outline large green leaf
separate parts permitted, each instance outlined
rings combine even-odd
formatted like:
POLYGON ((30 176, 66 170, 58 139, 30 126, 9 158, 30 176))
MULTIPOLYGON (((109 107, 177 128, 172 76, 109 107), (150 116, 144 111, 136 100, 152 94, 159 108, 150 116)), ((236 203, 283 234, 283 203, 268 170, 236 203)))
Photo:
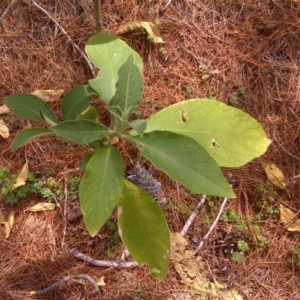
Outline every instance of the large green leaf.
POLYGON ((13 151, 17 150, 17 149, 25 144, 30 141, 36 138, 46 135, 53 134, 53 132, 49 130, 42 128, 31 128, 23 131, 18 134, 13 141, 12 146, 13 151))
POLYGON ((138 106, 142 95, 142 91, 143 85, 141 74, 137 66, 133 62, 133 56, 131 55, 121 67, 118 73, 118 80, 116 84, 116 94, 112 101, 114 101, 109 105, 115 105, 119 107, 124 112, 128 112, 128 115, 123 117, 126 119, 128 118, 129 114, 135 110, 138 106))
POLYGON ((139 136, 129 138, 135 142, 141 153, 141 155, 149 159, 155 167, 166 173, 170 178, 183 184, 193 193, 221 196, 230 198, 235 197, 235 195, 214 159, 207 153, 205 149, 194 140, 192 138, 175 133, 166 131, 154 131, 143 135, 143 138, 139 136))
POLYGON ((45 122, 44 118, 41 116, 40 112, 42 111, 44 115, 55 123, 59 123, 58 122, 51 108, 45 101, 34 95, 28 94, 17 94, 11 95, 6 97, 4 101, 8 108, 14 110, 15 114, 21 117, 32 120, 37 121, 45 122))
POLYGON ((118 73, 120 68, 126 61, 131 54, 134 59, 134 63, 139 69, 141 72, 143 64, 140 55, 124 42, 117 37, 105 31, 101 31, 89 39, 85 47, 87 53, 89 58, 100 70, 97 78, 90 80, 89 83, 106 104, 108 105, 116 92, 116 84, 118 80, 118 73))
POLYGON ((112 146, 105 146, 95 153, 89 160, 86 167, 86 173, 81 182, 79 191, 80 201, 80 206, 82 211, 85 224, 90 234, 94 236, 108 219, 117 203, 121 193, 122 193, 124 173, 124 165, 122 156, 119 151, 112 146))
POLYGON ((78 120, 65 121, 55 126, 51 127, 51 130, 55 133, 63 137, 68 140, 81 144, 87 144, 99 139, 101 139, 109 133, 109 130, 103 125, 93 121, 84 119, 76 119, 78 120))
POLYGON ((219 166, 234 167, 240 166, 261 155, 265 152, 270 142, 265 133, 261 125, 249 115, 242 111, 233 107, 228 106, 217 101, 206 99, 192 99, 172 105, 153 115, 147 119, 147 128, 145 132, 150 132, 155 130, 170 131, 191 137, 204 147, 209 154, 215 159, 219 166))
POLYGON ((94 92, 90 86, 88 85, 81 85, 75 87, 68 91, 68 92, 63 99, 61 105, 61 110, 63 117, 64 120, 75 120, 78 115, 79 115, 88 108, 92 100, 92 95, 94 92))
POLYGON ((132 183, 124 179, 123 191, 118 202, 118 222, 120 235, 124 243, 135 260, 141 265, 146 264, 149 266, 151 275, 158 279, 163 279, 166 275, 168 268, 170 253, 170 233, 163 213, 160 207, 150 195, 132 183))

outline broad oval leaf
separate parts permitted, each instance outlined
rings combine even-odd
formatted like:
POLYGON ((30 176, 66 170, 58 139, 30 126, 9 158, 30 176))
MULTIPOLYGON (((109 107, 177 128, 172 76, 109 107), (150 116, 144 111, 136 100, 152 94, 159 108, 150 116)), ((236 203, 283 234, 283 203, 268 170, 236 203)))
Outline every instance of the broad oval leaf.
POLYGON ((88 108, 92 100, 92 95, 94 92, 90 86, 88 85, 81 85, 73 88, 69 91, 68 92, 63 99, 61 105, 61 109, 62 115, 64 120, 75 120, 78 115, 79 115, 88 108))
POLYGON ((122 66, 119 70, 118 75, 118 80, 116 84, 116 92, 115 96, 110 104, 111 105, 116 105, 121 109, 124 114, 125 110, 128 114, 128 116, 138 107, 142 94, 143 84, 141 74, 137 66, 133 62, 133 56, 131 55, 122 66))
POLYGON ((47 135, 53 134, 53 132, 47 129, 41 128, 31 128, 23 131, 18 134, 13 141, 12 146, 13 151, 17 150, 17 149, 25 144, 30 141, 34 139, 42 136, 47 135))
POLYGON ((185 186, 193 193, 203 194, 233 198, 235 195, 214 159, 209 155, 205 149, 194 140, 192 138, 175 133, 166 131, 154 131, 143 135, 143 138, 138 136, 129 138, 134 141, 143 156, 150 160, 153 165, 167 174, 172 179, 179 182, 185 186))
POLYGON ((90 106, 86 109, 80 114, 75 118, 78 119, 85 119, 89 120, 94 121, 96 122, 98 119, 98 113, 97 109, 93 106, 90 106))
POLYGON ((106 31, 101 31, 89 39, 85 47, 85 51, 87 52, 89 58, 100 70, 97 78, 90 80, 89 83, 105 103, 108 105, 116 92, 116 84, 118 80, 118 72, 121 67, 126 61, 131 54, 134 59, 134 63, 139 69, 141 72, 143 65, 142 60, 139 54, 124 42, 116 36, 112 35, 106 31))
POLYGON ((118 222, 120 235, 124 243, 135 260, 141 265, 146 264, 149 266, 151 275, 155 278, 162 279, 166 276, 170 257, 170 233, 162 210, 152 197, 146 192, 132 183, 126 180, 124 180, 123 190, 118 203, 118 222))
POLYGON ((109 130, 103 125, 89 120, 83 119, 77 119, 79 120, 65 121, 55 126, 51 127, 52 131, 57 134, 68 140, 81 144, 85 144, 90 143, 96 140, 101 139, 109 133, 109 130))
POLYGON ((219 166, 234 167, 238 167, 261 155, 266 151, 270 141, 267 137, 261 125, 249 115, 242 111, 233 107, 228 106, 218 101, 206 99, 192 99, 172 105, 153 115, 147 119, 147 128, 145 132, 150 132, 155 130, 170 131, 191 137, 195 140, 215 159, 219 166))
POLYGON ((32 120, 39 121, 46 123, 40 114, 41 110, 46 117, 55 123, 58 123, 53 111, 47 103, 43 100, 34 95, 28 94, 17 94, 11 95, 6 97, 4 101, 8 108, 14 110, 15 114, 21 117, 32 120))
POLYGON ((94 237, 96 234, 109 218, 112 212, 115 207, 122 192, 124 173, 124 165, 122 156, 119 151, 112 146, 105 146, 95 153, 89 160, 86 167, 86 173, 81 182, 79 191, 80 201, 80 206, 82 211, 85 224, 89 232, 94 237))

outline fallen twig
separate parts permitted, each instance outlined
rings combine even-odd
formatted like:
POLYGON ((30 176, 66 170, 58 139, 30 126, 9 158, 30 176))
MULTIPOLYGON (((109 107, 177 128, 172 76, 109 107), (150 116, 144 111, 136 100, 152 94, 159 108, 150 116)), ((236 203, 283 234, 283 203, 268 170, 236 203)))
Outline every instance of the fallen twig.
POLYGON ((0 23, 2 22, 11 8, 15 2, 17 0, 12 0, 10 4, 8 6, 3 13, 0 18, 0 23))
POLYGON ((189 228, 199 212, 201 207, 204 203, 206 199, 206 195, 203 195, 200 201, 189 218, 185 224, 183 228, 180 233, 183 236, 185 236, 189 228))
POLYGON ((200 242, 196 250, 195 249, 195 254, 197 254, 201 249, 216 225, 226 204, 227 200, 227 198, 224 198, 223 202, 221 206, 217 216, 210 228, 206 235, 204 237, 200 242))
POLYGON ((66 251, 68 256, 72 256, 85 262, 92 265, 99 267, 104 267, 123 268, 130 268, 137 267, 139 266, 137 262, 128 262, 120 260, 121 261, 108 261, 98 260, 81 253, 76 249, 71 249, 66 251))
POLYGON ((31 0, 32 4, 40 10, 50 18, 63 33, 65 36, 66 34, 67 39, 75 48, 86 61, 91 71, 93 76, 96 77, 96 73, 94 68, 84 51, 80 49, 78 45, 74 42, 70 36, 62 26, 57 22, 55 18, 54 18, 42 7, 33 0, 31 0))
POLYGON ((42 295, 47 293, 55 289, 62 284, 72 279, 76 279, 74 278, 81 279, 85 279, 90 282, 93 286, 98 296, 98 300, 102 300, 102 298, 100 290, 97 284, 89 275, 83 274, 77 274, 79 275, 67 276, 51 285, 46 288, 39 290, 30 292, 30 295, 34 296, 37 295, 42 295))

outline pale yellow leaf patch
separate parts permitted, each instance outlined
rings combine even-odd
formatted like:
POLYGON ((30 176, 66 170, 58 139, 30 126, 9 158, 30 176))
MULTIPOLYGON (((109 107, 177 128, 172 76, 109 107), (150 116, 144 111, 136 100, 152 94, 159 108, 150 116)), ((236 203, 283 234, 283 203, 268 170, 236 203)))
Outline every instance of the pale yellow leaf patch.
POLYGON ((228 289, 226 284, 223 284, 217 281, 211 282, 205 274, 206 267, 203 260, 200 256, 195 257, 194 252, 186 249, 188 247, 188 243, 185 238, 178 233, 171 233, 171 259, 174 265, 175 270, 179 275, 181 279, 182 283, 192 288, 194 292, 193 293, 199 297, 199 299, 228 299, 243 300, 242 296, 238 294, 235 290, 228 289))
POLYGON ((7 139, 10 135, 9 133, 9 129, 6 125, 2 119, 0 119, 0 134, 3 138, 7 139))
POLYGON ((0 212, 0 224, 3 224, 5 228, 5 230, 6 240, 10 235, 11 231, 13 227, 14 221, 14 211, 11 211, 8 217, 8 221, 5 221, 4 217, 3 216, 1 210, 0 212))
POLYGON ((5 105, 1 105, 3 106, 0 106, 0 115, 5 114, 6 114, 10 113, 10 109, 5 105))
POLYGON ((23 166, 21 171, 18 176, 14 185, 13 186, 13 190, 21 186, 25 185, 28 177, 29 168, 28 167, 28 162, 26 162, 23 166))
POLYGON ((31 207, 26 209, 25 211, 37 212, 44 211, 53 210, 55 208, 55 204, 53 203, 39 203, 31 207))
POLYGON ((61 89, 57 90, 51 90, 53 89, 48 90, 44 90, 38 89, 31 93, 31 94, 36 96, 42 99, 47 102, 52 102, 57 100, 63 95, 65 91, 61 89))
POLYGON ((106 278, 103 276, 95 280, 96 284, 99 286, 106 286, 106 284, 104 280, 106 278))
POLYGON ((300 232, 300 220, 291 210, 284 206, 285 205, 280 204, 280 219, 284 224, 285 228, 289 231, 294 232, 300 232))
POLYGON ((122 34, 127 33, 134 30, 139 29, 144 29, 147 33, 150 41, 156 44, 159 43, 164 43, 164 42, 155 24, 154 24, 150 22, 131 22, 122 26, 118 29, 116 33, 118 34, 122 34))
POLYGON ((263 167, 267 176, 267 177, 274 186, 278 188, 286 191, 289 197, 290 197, 290 195, 286 187, 285 179, 284 175, 280 169, 274 164, 270 164, 262 163, 262 167, 263 167))

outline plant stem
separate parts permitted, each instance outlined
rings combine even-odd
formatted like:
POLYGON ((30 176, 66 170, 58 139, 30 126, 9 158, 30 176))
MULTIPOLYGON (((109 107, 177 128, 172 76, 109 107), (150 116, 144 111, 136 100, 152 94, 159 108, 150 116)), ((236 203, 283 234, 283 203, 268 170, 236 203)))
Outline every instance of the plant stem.
POLYGON ((96 26, 96 31, 99 32, 102 30, 102 26, 101 13, 101 0, 93 0, 94 7, 95 13, 94 11, 95 16, 96 26))

